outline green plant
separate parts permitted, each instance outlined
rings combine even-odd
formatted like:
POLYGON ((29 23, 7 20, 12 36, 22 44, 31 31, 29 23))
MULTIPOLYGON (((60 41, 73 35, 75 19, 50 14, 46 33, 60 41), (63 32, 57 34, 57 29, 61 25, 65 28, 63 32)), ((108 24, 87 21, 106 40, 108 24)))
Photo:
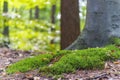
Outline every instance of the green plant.
MULTIPOLYGON (((111 52, 110 48, 111 50, 110 46, 105 47, 107 48, 91 48, 83 50, 77 50, 71 51, 67 50, 63 51, 59 51, 58 54, 54 55, 54 59, 55 57, 60 58, 57 61, 52 64, 52 66, 48 67, 49 66, 41 68, 40 71, 42 72, 46 72, 47 70, 47 74, 49 72, 55 75, 55 74, 59 74, 73 72, 76 70, 81 69, 103 69, 104 67, 104 62, 106 61, 118 59, 120 57, 120 53, 112 52, 111 52)), ((116 46, 115 50, 117 48, 116 46)))
POLYGON ((27 58, 14 64, 9 67, 8 66, 7 72, 10 73, 19 72, 23 72, 33 69, 39 68, 40 70, 40 72, 48 73, 49 74, 58 75, 64 73, 68 73, 76 71, 74 70, 84 69, 88 69, 86 70, 93 69, 103 69, 104 67, 105 60, 106 61, 112 61, 120 58, 120 52, 119 47, 118 47, 114 45, 110 45, 103 48, 92 48, 81 50, 72 50, 74 51, 67 50, 59 51, 55 54, 42 54, 38 56, 31 58, 27 58))
POLYGON ((44 54, 42 54, 32 57, 27 58, 22 60, 18 62, 13 64, 14 65, 10 65, 7 69, 7 73, 9 74, 17 72, 24 72, 38 68, 48 64, 52 58, 52 55, 48 53, 44 54))
MULTIPOLYGON (((10 28, 10 43, 9 47, 13 49, 27 50, 40 51, 53 51, 51 52, 58 50, 59 50, 59 39, 56 40, 57 37, 58 39, 59 33, 55 32, 59 30, 59 27, 56 25, 54 25, 49 22, 45 21, 32 20, 28 20, 18 19, 16 18, 14 19, 9 20, 8 24, 10 28), (55 28, 55 31, 53 31, 49 30, 53 27, 55 28)), ((0 36, 2 35, 3 36, 2 32, 0 35, 0 36)), ((0 31, 1 33, 2 31, 2 30, 0 31)), ((3 39, 4 41, 4 36, 3 39)))
POLYGON ((109 41, 110 44, 119 45, 120 45, 120 38, 116 37, 111 37, 109 41))

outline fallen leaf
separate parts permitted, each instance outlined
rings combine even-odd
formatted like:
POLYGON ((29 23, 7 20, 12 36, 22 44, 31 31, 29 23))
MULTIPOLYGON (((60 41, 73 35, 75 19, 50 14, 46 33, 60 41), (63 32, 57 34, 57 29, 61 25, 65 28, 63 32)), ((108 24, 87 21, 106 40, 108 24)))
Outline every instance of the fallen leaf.
POLYGON ((120 62, 116 61, 115 60, 114 64, 120 64, 120 62))
POLYGON ((40 80, 40 77, 34 77, 34 80, 40 80))
POLYGON ((106 61, 104 68, 106 69, 110 69, 110 67, 106 61))
POLYGON ((19 57, 23 57, 23 54, 19 54, 19 57))
POLYGON ((32 79, 33 77, 33 75, 31 74, 27 74, 24 76, 28 79, 32 79))

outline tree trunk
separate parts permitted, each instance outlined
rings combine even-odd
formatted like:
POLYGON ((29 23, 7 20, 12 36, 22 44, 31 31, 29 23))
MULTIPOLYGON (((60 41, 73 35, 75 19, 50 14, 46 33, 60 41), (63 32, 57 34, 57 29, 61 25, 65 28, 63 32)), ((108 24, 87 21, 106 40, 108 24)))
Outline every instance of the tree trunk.
MULTIPOLYGON (((3 10, 2 12, 2 6, 0 6, 0 24, 1 22, 0 27, 4 26, 3 25, 3 21, 2 14, 3 10)), ((0 1, 0 5, 2 5, 2 1, 0 1)))
POLYGON ((32 17, 32 7, 29 11, 29 18, 31 21, 32 17))
MULTIPOLYGON (((9 36, 9 28, 7 24, 6 26, 7 19, 7 15, 6 17, 5 15, 6 19, 4 19, 4 28, 3 35, 5 36, 9 36)), ((3 12, 6 13, 8 12, 8 2, 4 1, 4 5, 3 12)))
POLYGON ((79 4, 78 0, 61 0, 61 49, 65 49, 67 47, 75 40, 76 40, 76 39, 80 33, 80 26, 79 11, 79 4))
POLYGON ((109 44, 109 42, 112 37, 116 37, 120 38, 120 0, 88 0, 87 5, 87 14, 86 25, 84 30, 80 36, 79 34, 79 36, 75 42, 71 45, 65 49, 81 49, 91 47, 101 47, 107 45, 105 44, 109 44))
MULTIPOLYGON (((5 39, 4 44, 5 47, 8 47, 9 43, 10 45, 9 34, 9 27, 7 23, 8 21, 7 16, 5 16, 4 21, 4 27, 3 34, 5 39)), ((8 2, 4 1, 3 12, 6 13, 8 12, 8 2)))
POLYGON ((37 5, 35 8, 35 19, 39 19, 39 7, 37 5))
POLYGON ((52 5, 52 8, 51 13, 52 11, 51 16, 51 23, 55 24, 55 15, 56 9, 56 5, 52 5))

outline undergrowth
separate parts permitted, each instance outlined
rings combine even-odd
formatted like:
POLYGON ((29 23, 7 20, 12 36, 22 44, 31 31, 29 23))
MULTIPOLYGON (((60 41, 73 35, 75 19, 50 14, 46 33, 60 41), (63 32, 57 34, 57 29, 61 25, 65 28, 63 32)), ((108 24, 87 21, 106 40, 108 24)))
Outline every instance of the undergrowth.
POLYGON ((74 70, 87 69, 85 70, 94 69, 103 69, 104 67, 105 60, 106 61, 110 61, 115 60, 120 58, 120 51, 119 46, 114 45, 110 45, 103 48, 92 48, 81 50, 75 50, 71 51, 67 50, 59 51, 55 54, 42 54, 38 56, 36 56, 32 58, 27 58, 16 63, 12 65, 7 68, 7 71, 10 75, 10 73, 19 72, 23 72, 33 69, 39 68, 40 70, 40 72, 48 73, 49 75, 49 73, 54 75, 58 75, 64 73, 68 73, 76 71, 74 70))
POLYGON ((73 72, 76 70, 85 69, 89 70, 90 69, 103 69, 104 67, 104 65, 105 61, 109 61, 117 59, 120 57, 119 50, 117 50, 115 46, 111 45, 106 48, 91 48, 83 50, 77 50, 70 52, 72 51, 60 51, 60 53, 56 54, 58 55, 56 56, 61 55, 63 56, 56 62, 49 67, 47 66, 41 68, 40 71, 40 72, 44 72, 49 73, 49 72, 53 74, 59 74, 73 72), (113 49, 115 50, 113 53, 113 49))
POLYGON ((36 69, 40 67, 42 67, 48 64, 52 58, 52 55, 47 53, 46 54, 42 54, 34 57, 30 57, 25 59, 13 64, 7 68, 7 73, 12 74, 10 73, 21 72, 25 72, 31 70, 36 69))

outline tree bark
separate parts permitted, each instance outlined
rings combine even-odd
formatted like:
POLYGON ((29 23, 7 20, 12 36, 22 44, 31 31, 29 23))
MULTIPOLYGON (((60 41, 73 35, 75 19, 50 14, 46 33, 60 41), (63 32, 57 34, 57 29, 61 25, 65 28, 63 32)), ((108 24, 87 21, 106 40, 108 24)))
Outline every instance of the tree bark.
POLYGON ((56 9, 56 5, 52 5, 51 14, 51 23, 55 24, 55 15, 56 9))
POLYGON ((35 19, 39 19, 39 7, 37 5, 35 8, 35 19))
MULTIPOLYGON (((8 47, 9 43, 10 45, 9 34, 9 27, 7 23, 8 21, 7 16, 5 16, 4 21, 4 25, 3 34, 5 39, 4 44, 5 47, 8 47)), ((3 11, 4 13, 8 13, 8 2, 4 1, 3 11)))
MULTIPOLYGON (((4 31, 3 32, 4 36, 9 36, 9 27, 6 25, 7 19, 4 19, 4 31)), ((4 5, 3 12, 6 13, 8 12, 8 2, 4 1, 4 5)), ((5 17, 7 18, 6 15, 5 17)))
POLYGON ((32 7, 29 11, 29 18, 31 21, 32 17, 32 7))
POLYGON ((115 37, 120 38, 120 0, 88 0, 87 5, 87 14, 86 25, 84 30, 80 36, 79 34, 79 36, 75 42, 71 45, 65 49, 82 49, 90 47, 101 47, 106 45, 109 44, 110 39, 113 37, 115 37))
POLYGON ((80 33, 80 26, 79 11, 79 4, 78 0, 61 0, 61 49, 65 49, 67 47, 76 39, 77 39, 77 38, 80 33))

